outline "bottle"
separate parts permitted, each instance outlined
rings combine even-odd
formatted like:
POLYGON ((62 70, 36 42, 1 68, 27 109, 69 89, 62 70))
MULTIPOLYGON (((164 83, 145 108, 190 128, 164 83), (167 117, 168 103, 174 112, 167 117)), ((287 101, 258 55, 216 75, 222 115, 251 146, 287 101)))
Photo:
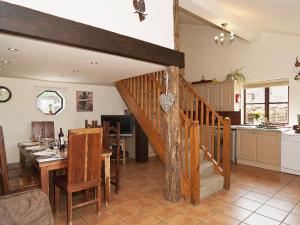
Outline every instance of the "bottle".
POLYGON ((60 150, 63 150, 65 147, 64 136, 64 134, 61 127, 60 130, 60 131, 58 135, 59 140, 60 150))

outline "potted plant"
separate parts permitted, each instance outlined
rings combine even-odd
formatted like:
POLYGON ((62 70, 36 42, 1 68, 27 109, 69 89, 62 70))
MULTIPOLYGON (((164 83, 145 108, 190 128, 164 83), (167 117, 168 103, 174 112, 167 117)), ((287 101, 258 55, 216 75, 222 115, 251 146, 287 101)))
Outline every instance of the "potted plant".
POLYGON ((239 68, 241 69, 230 70, 232 71, 226 75, 226 79, 224 80, 234 80, 238 82, 238 83, 241 87, 245 84, 246 80, 246 77, 242 71, 243 68, 239 68))
POLYGON ((253 111, 252 113, 254 117, 254 125, 259 125, 261 122, 261 112, 257 111, 253 111))

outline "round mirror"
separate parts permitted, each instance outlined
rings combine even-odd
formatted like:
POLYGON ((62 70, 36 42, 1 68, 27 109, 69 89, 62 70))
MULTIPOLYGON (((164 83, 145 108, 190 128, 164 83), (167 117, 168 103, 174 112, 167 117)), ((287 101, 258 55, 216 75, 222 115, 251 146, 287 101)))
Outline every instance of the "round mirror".
POLYGON ((0 86, 0 102, 5 102, 9 101, 12 95, 10 90, 7 88, 3 86, 0 86))
POLYGON ((37 97, 37 105, 38 109, 42 111, 44 114, 49 115, 56 115, 61 111, 63 110, 64 106, 64 99, 62 95, 59 92, 55 91, 48 90, 43 92, 37 97))

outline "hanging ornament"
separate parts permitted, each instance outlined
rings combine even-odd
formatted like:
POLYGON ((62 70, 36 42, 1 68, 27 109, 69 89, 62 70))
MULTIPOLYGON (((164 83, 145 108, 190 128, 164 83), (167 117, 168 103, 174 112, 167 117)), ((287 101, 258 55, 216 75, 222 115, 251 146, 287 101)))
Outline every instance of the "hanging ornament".
POLYGON ((160 104, 164 111, 167 112, 168 112, 173 105, 174 105, 176 97, 174 94, 170 93, 168 93, 168 88, 169 76, 167 72, 166 73, 164 76, 165 80, 166 89, 165 93, 161 94, 160 97, 160 104))
POLYGON ((146 18, 147 14, 145 14, 146 8, 144 0, 133 0, 133 5, 136 11, 134 12, 137 13, 139 16, 139 18, 141 22, 146 18))

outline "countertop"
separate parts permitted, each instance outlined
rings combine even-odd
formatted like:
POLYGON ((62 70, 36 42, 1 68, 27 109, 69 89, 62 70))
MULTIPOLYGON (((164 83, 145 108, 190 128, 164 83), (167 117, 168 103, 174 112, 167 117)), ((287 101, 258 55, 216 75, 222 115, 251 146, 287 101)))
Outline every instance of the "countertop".
POLYGON ((300 133, 297 133, 293 130, 289 130, 285 132, 284 131, 283 135, 294 136, 299 136, 300 138, 300 133))
POLYGON ((279 128, 273 129, 263 128, 259 128, 253 125, 254 126, 248 125, 232 125, 231 128, 233 130, 251 130, 260 131, 275 132, 279 132, 284 133, 291 130, 291 128, 279 128))

